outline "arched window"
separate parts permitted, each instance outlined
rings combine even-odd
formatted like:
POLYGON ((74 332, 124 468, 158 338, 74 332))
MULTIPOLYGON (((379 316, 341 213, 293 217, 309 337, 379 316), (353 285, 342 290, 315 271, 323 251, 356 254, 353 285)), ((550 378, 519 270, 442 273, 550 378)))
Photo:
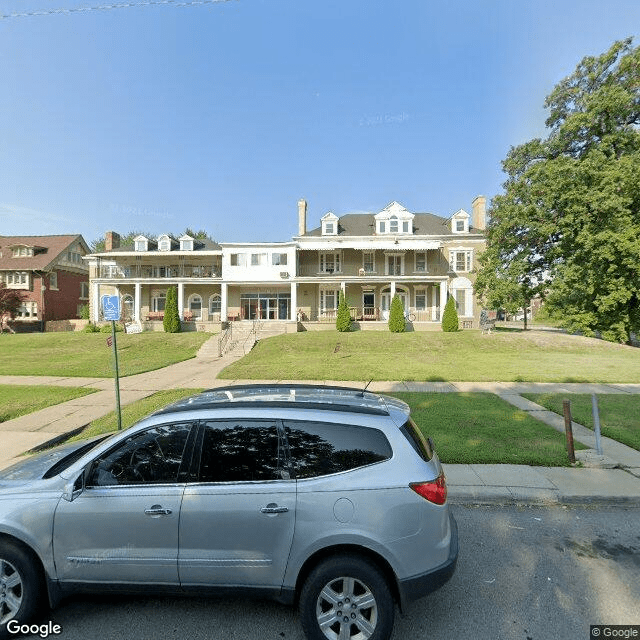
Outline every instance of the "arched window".
POLYGON ((219 294, 215 294, 209 297, 209 314, 213 316, 213 315, 221 313, 221 297, 219 294))
POLYGON ((398 233, 399 229, 397 215, 396 217, 395 215, 390 217, 389 222, 389 232, 392 233, 398 233))

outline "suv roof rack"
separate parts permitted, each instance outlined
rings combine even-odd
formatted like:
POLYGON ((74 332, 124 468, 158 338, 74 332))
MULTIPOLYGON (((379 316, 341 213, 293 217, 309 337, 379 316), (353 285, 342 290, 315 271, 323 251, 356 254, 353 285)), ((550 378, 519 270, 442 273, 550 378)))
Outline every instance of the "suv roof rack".
POLYGON ((304 384, 247 384, 225 386, 210 389, 193 396, 181 400, 155 413, 162 414, 183 411, 220 408, 224 404, 237 408, 248 407, 317 409, 377 415, 390 415, 386 405, 379 395, 358 388, 304 384))

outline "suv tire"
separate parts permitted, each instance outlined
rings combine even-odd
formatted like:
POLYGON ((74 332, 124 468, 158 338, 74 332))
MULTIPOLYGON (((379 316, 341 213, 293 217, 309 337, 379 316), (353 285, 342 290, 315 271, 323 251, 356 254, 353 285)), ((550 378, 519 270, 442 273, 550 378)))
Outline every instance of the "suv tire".
POLYGON ((308 576, 301 591, 299 606, 302 627, 309 640, 336 640, 346 638, 353 640, 386 640, 390 637, 393 626, 395 607, 389 584, 377 567, 363 558, 340 555, 331 558, 318 565, 308 576), (342 628, 346 625, 350 628, 346 631, 342 628))
POLYGON ((10 636, 6 626, 8 622, 15 619, 18 623, 23 624, 30 622, 38 610, 41 581, 33 560, 23 549, 10 542, 2 542, 0 546, 0 638, 6 638, 10 636))

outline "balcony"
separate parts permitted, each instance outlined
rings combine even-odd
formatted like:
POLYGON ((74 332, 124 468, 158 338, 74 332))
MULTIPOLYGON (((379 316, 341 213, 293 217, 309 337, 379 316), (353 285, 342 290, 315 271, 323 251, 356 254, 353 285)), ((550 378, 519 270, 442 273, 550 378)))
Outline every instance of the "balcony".
POLYGON ((168 279, 185 278, 189 279, 206 278, 221 278, 221 265, 211 265, 196 266, 186 265, 161 266, 141 265, 130 266, 108 265, 101 265, 98 278, 116 280, 139 279, 168 279))

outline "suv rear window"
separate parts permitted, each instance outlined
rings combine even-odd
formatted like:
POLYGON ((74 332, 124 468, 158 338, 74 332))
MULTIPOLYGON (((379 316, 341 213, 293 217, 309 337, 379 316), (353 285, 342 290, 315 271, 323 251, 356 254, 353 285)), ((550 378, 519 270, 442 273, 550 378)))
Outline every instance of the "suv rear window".
POLYGON ((291 457, 297 478, 306 478, 323 476, 373 464, 391 458, 392 449, 385 435, 377 429, 366 427, 329 423, 298 421, 284 421, 291 457))
POLYGON ((426 461, 432 460, 433 452, 429 442, 424 436, 420 430, 410 417, 405 424, 400 429, 401 432, 407 439, 416 452, 426 461))

